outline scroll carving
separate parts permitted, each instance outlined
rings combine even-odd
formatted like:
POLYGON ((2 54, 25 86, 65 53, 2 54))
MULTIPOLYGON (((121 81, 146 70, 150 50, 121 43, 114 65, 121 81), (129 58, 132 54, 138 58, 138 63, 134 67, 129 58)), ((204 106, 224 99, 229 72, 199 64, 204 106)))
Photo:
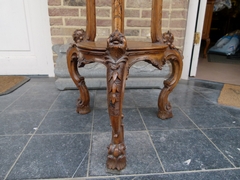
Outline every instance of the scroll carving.
POLYGON ((168 100, 168 97, 177 84, 181 76, 182 71, 183 63, 182 61, 183 57, 179 50, 173 45, 174 38, 173 34, 168 31, 168 32, 163 34, 163 42, 169 46, 169 47, 164 53, 164 60, 170 62, 172 66, 172 72, 169 78, 164 81, 164 87, 161 92, 159 96, 158 103, 159 110, 158 113, 158 117, 162 119, 167 119, 173 117, 171 104, 170 103, 168 100))
POLYGON ((88 90, 85 83, 84 77, 81 76, 78 71, 78 65, 77 67, 78 61, 78 55, 79 53, 74 44, 72 47, 70 47, 67 53, 67 60, 69 72, 72 79, 79 90, 80 94, 80 96, 77 101, 77 112, 81 114, 86 114, 90 112, 90 108, 89 104, 90 98, 88 90))

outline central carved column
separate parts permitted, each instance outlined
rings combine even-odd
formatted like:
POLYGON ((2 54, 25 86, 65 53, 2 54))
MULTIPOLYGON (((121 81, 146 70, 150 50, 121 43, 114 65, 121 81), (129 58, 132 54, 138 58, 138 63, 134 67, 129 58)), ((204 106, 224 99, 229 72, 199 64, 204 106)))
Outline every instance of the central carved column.
POLYGON ((113 31, 117 30, 122 33, 124 32, 124 0, 112 0, 112 31, 115 32, 113 31))

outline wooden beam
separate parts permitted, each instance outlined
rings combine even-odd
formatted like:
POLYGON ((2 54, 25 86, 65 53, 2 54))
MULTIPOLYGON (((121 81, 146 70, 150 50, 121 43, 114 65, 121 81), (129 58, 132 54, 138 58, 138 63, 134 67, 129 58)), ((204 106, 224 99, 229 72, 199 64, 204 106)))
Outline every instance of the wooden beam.
POLYGON ((162 0, 152 0, 152 6, 151 23, 151 38, 153 43, 158 42, 162 42, 162 29, 161 31, 162 25, 162 0))
POLYGON ((87 0, 86 3, 86 17, 87 15, 86 20, 86 37, 88 41, 94 41, 96 36, 96 11, 95 0, 87 0))

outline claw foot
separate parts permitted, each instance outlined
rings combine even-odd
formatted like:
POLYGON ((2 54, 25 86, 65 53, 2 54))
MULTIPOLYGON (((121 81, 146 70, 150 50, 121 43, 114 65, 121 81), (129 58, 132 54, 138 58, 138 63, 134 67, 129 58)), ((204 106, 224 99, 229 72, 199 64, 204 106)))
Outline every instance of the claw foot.
POLYGON ((126 167, 126 157, 125 153, 126 155, 125 148, 126 150, 124 143, 120 143, 122 144, 110 144, 108 148, 107 166, 107 168, 112 169, 122 170, 123 169, 126 167))

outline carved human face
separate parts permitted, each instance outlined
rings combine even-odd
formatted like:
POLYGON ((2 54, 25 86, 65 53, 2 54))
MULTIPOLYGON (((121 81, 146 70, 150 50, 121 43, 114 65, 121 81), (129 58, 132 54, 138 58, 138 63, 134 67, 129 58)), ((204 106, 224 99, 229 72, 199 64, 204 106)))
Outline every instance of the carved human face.
POLYGON ((85 33, 86 32, 82 29, 78 29, 76 30, 75 30, 72 36, 74 41, 77 43, 81 43, 79 42, 83 41, 85 33))
POLYGON ((172 33, 168 31, 169 32, 163 33, 163 42, 168 45, 169 45, 169 46, 173 44, 174 40, 174 37, 172 33))
POLYGON ((126 40, 123 34, 116 30, 116 31, 112 33, 108 39, 107 43, 108 47, 108 49, 107 47, 110 56, 115 60, 119 59, 125 54, 126 48, 127 45, 126 40))

